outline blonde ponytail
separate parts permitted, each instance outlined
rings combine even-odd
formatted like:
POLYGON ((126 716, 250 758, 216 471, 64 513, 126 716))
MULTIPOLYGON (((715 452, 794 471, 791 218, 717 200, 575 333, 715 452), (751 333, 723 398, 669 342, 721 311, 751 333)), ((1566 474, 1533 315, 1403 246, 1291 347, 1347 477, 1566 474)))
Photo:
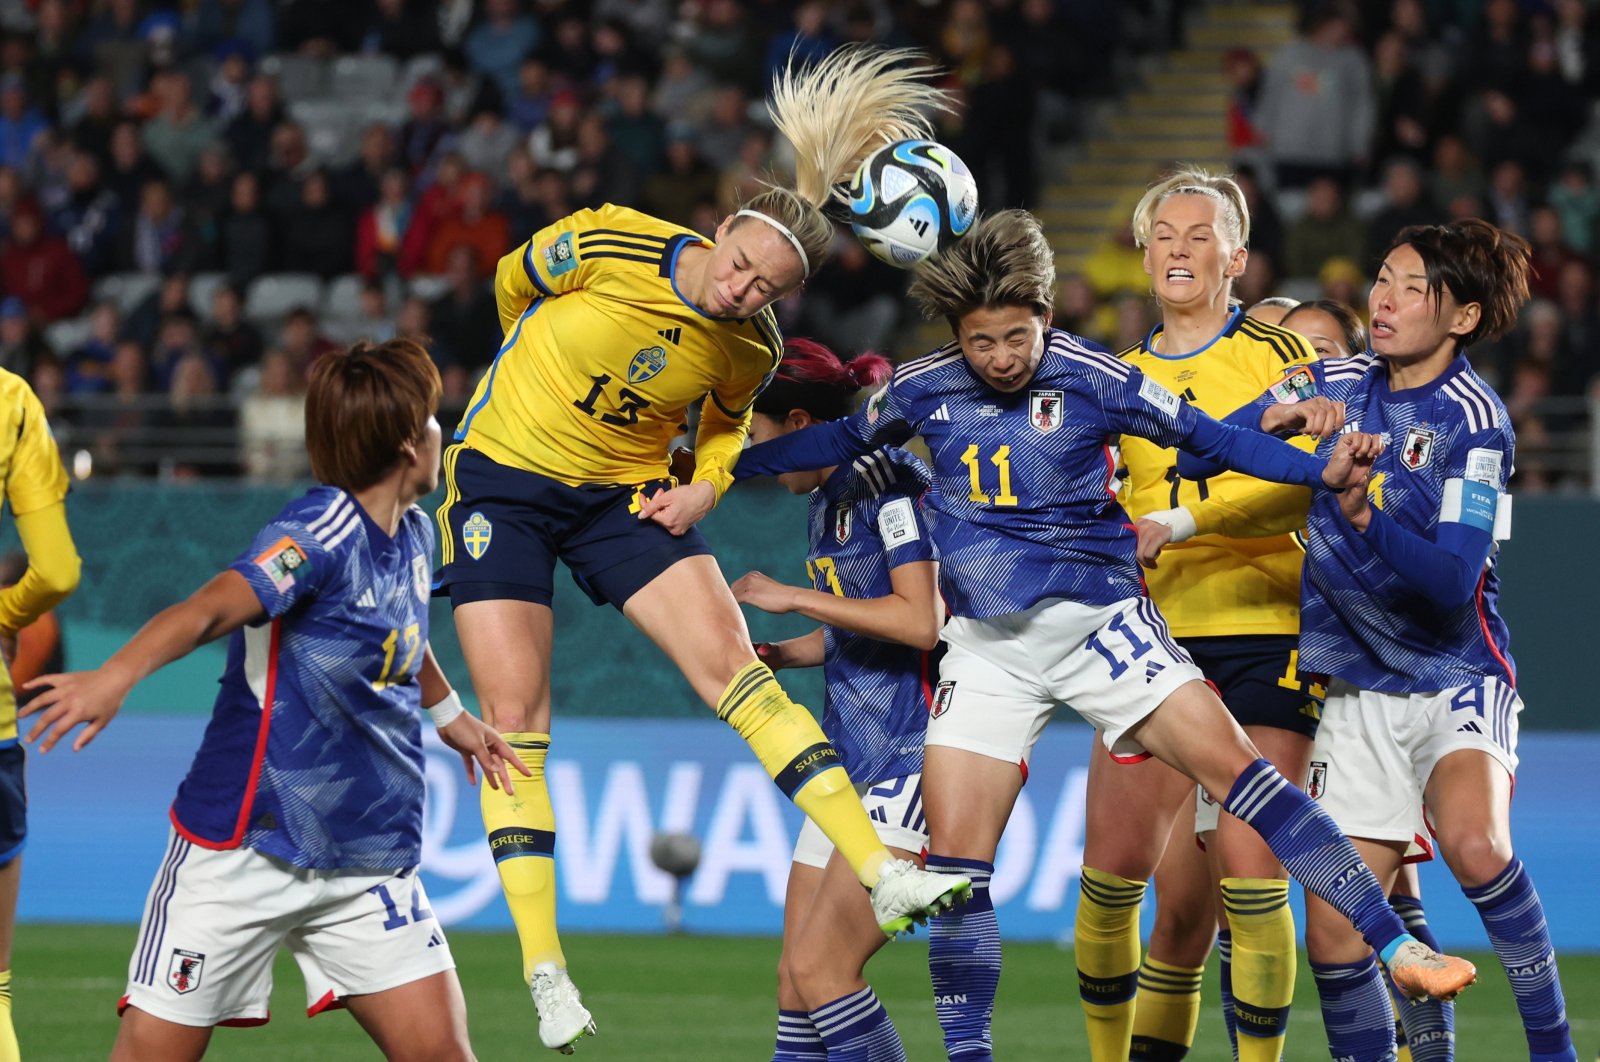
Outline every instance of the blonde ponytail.
POLYGON ((885 143, 931 137, 930 111, 952 109, 947 94, 927 82, 938 72, 913 49, 880 49, 869 45, 846 45, 812 66, 797 68, 792 62, 775 80, 767 108, 777 128, 793 145, 796 162, 794 189, 774 185, 740 206, 770 217, 802 247, 812 273, 828 255, 834 226, 822 212, 830 199, 848 201, 843 185, 866 156, 885 143))

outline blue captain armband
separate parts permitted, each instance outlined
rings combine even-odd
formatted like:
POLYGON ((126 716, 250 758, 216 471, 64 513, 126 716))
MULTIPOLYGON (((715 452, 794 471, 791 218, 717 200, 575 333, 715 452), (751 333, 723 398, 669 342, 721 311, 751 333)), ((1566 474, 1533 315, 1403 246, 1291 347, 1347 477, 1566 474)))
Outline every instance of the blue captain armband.
POLYGON ((1492 534, 1495 530, 1499 494, 1494 486, 1473 480, 1456 478, 1447 480, 1444 484, 1439 523, 1456 523, 1492 534))

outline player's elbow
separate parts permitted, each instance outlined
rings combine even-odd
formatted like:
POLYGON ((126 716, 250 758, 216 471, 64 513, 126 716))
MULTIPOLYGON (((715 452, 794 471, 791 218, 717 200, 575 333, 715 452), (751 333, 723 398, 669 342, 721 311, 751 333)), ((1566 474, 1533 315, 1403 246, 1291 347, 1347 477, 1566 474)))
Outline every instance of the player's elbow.
POLYGON ((938 645, 943 622, 942 614, 924 617, 911 625, 905 636, 906 643, 912 647, 922 651, 931 651, 938 645))
POLYGON ((74 549, 68 556, 59 563, 39 568, 38 573, 42 589, 52 598, 57 600, 64 599, 76 590, 80 582, 82 562, 80 557, 74 549))

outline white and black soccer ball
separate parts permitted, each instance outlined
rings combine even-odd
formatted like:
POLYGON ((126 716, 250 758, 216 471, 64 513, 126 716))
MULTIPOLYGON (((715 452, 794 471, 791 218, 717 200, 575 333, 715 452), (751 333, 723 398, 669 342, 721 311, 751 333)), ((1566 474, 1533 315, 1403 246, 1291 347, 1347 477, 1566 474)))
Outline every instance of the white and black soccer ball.
POLYGON ((946 146, 930 140, 904 140, 882 146, 863 161, 851 182, 849 207, 853 231, 871 254, 893 267, 908 268, 954 243, 972 227, 979 206, 975 180, 966 164, 946 146))

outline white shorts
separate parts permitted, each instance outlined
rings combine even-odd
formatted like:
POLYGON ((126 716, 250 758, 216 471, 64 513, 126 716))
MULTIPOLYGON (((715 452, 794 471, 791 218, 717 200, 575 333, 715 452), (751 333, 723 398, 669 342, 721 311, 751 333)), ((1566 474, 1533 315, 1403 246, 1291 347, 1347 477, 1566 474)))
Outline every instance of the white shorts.
POLYGON ((1524 706, 1514 688, 1490 676, 1480 684, 1434 692, 1394 694, 1360 690, 1337 678, 1331 681, 1313 751, 1307 789, 1347 836, 1376 840, 1408 842, 1408 861, 1432 850, 1423 810, 1424 790, 1435 767, 1445 755, 1468 748, 1486 752, 1514 777, 1517 765, 1518 715, 1524 706))
POLYGON ((306 981, 308 1015, 334 1007, 345 996, 380 992, 455 968, 442 929, 434 919, 415 868, 401 871, 305 870, 247 848, 213 851, 192 844, 172 831, 164 860, 148 897, 121 1007, 132 1005, 156 1017, 186 1026, 259 1025, 268 1021, 273 961, 280 946, 288 946, 306 981))
MULTIPOLYGON (((858 784, 856 788, 880 839, 886 846, 917 853, 926 849, 928 837, 921 795, 921 773, 873 783, 858 784)), ((793 854, 793 862, 819 868, 825 867, 835 847, 813 821, 807 817, 800 831, 793 854)))
POLYGON ((942 631, 949 650, 942 661, 926 741, 1024 765, 1057 704, 1067 704, 1100 732, 1113 757, 1129 761, 1148 754, 1125 733, 1153 712, 1177 688, 1204 675, 1174 639, 1151 599, 1137 596, 1108 606, 1094 606, 1050 598, 1023 612, 989 619, 951 618, 942 631))

